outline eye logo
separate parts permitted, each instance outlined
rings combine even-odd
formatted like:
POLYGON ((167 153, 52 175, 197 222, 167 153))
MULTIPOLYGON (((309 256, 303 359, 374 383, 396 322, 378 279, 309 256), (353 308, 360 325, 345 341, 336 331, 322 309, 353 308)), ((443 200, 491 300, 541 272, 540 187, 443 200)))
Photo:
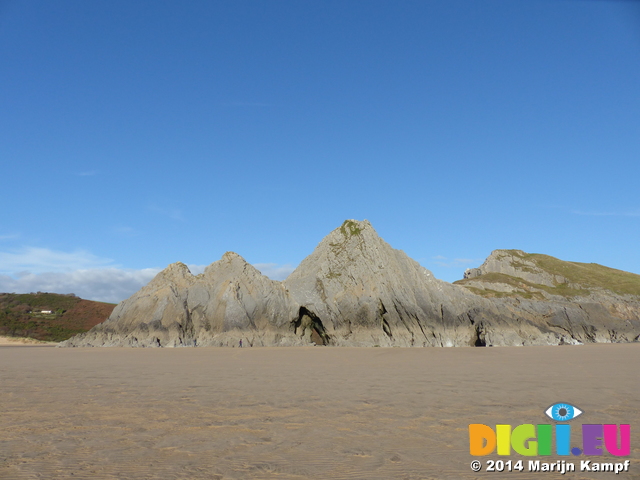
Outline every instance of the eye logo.
POLYGON ((570 404, 566 403, 557 403, 550 406, 544 413, 553 420, 561 422, 573 420, 583 413, 580 409, 570 404))

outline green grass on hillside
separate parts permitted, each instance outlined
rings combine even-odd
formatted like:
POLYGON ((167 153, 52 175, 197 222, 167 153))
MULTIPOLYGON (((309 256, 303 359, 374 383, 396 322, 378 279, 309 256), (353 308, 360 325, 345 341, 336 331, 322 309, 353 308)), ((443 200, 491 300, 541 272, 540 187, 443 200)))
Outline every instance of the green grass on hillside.
POLYGON ((0 298, 0 303, 7 307, 22 305, 30 306, 33 309, 62 310, 68 310, 77 304, 80 298, 72 295, 64 295, 49 293, 32 293, 30 294, 3 294, 0 298))
MULTIPOLYGON (((558 295, 566 297, 583 296, 592 293, 590 289, 599 288, 606 289, 619 294, 640 295, 640 275, 619 270, 592 263, 584 263, 564 261, 544 254, 530 254, 517 250, 505 250, 512 256, 535 263, 536 266, 552 275, 559 275, 567 279, 570 284, 579 284, 582 288, 573 288, 565 283, 559 283, 552 287, 532 283, 516 277, 493 272, 470 279, 461 280, 453 283, 466 286, 475 293, 484 296, 512 297, 519 296, 527 298, 536 298, 541 295, 530 291, 531 289, 542 290, 554 295, 558 295), (484 290, 473 286, 474 282, 480 281, 490 283, 502 283, 528 291, 526 293, 520 292, 499 292, 492 290, 484 290)), ((533 272, 532 268, 523 263, 516 261, 511 265, 526 272, 533 272)))
POLYGON ((569 280, 570 283, 575 283, 587 286, 607 289, 619 294, 623 294, 640 295, 640 275, 611 268, 594 263, 584 263, 563 261, 547 255, 541 254, 528 254, 523 258, 534 261, 541 268, 550 273, 561 275, 569 280))
POLYGON ((540 293, 535 290, 543 290, 553 295, 557 295, 565 297, 584 296, 589 294, 590 290, 570 288, 567 284, 559 284, 555 287, 551 287, 530 282, 520 278, 500 273, 492 272, 472 279, 466 279, 453 282, 456 284, 465 286, 470 290, 477 294, 487 297, 522 297, 532 299, 542 299, 545 297, 540 293), (504 284, 523 290, 518 292, 501 292, 489 289, 484 289, 473 287, 474 283, 479 281, 487 283, 504 284))
POLYGON ((29 294, 0 294, 0 336, 21 337, 27 337, 39 340, 59 342, 72 336, 86 331, 94 325, 106 319, 115 305, 98 302, 87 301, 73 295, 65 295, 41 292, 29 294), (51 314, 40 313, 41 310, 52 310, 51 314))

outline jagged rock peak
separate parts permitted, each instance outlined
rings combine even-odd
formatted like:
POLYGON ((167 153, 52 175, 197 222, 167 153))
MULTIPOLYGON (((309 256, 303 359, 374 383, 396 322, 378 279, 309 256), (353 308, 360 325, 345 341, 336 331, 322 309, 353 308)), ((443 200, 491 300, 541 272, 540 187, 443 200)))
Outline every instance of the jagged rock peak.
POLYGON ((329 236, 340 234, 343 238, 343 240, 358 239, 363 239, 378 237, 377 233, 369 221, 367 219, 360 221, 352 219, 348 219, 343 222, 341 226, 332 231, 329 236))
POLYGON ((495 250, 479 268, 467 272, 464 279, 454 285, 435 279, 431 273, 400 250, 394 249, 381 238, 369 222, 350 219, 328 234, 283 283, 269 279, 234 252, 227 252, 195 278, 183 263, 172 264, 157 275, 151 283, 117 306, 108 320, 89 331, 65 342, 67 346, 113 345, 128 346, 189 346, 212 345, 237 346, 242 338, 250 345, 305 345, 310 343, 352 346, 402 346, 531 345, 598 342, 627 342, 640 340, 640 276, 597 265, 563 261, 546 255, 526 253, 520 250, 495 250))
POLYGON ((369 229, 373 230, 375 234, 375 231, 370 222, 367 220, 360 221, 352 219, 348 219, 343 222, 343 224, 335 230, 339 230, 344 237, 350 237, 361 234, 364 230, 369 229))
POLYGON ((304 279, 305 283, 312 282, 315 289, 316 280, 332 280, 342 285, 361 283, 375 283, 374 278, 381 279, 379 275, 383 273, 393 275, 410 270, 419 270, 421 276, 433 278, 431 273, 412 260, 403 251, 394 249, 381 238, 368 220, 359 221, 351 219, 344 221, 341 226, 329 233, 318 245, 310 255, 306 257, 284 282, 285 285, 297 284, 304 279))
MULTIPOLYGON (((346 339, 354 345, 377 344, 445 344, 437 338, 439 331, 432 334, 427 325, 434 318, 441 324, 461 312, 459 307, 449 308, 449 304, 462 305, 471 295, 465 290, 435 279, 429 271, 410 258, 402 251, 394 249, 379 236, 368 221, 347 220, 323 239, 316 248, 283 283, 297 303, 316 316, 327 332, 338 343, 346 339)), ((452 344, 467 343, 471 334, 466 331, 458 335, 452 344)))
POLYGON ((223 260, 232 261, 236 259, 240 259, 244 261, 244 258, 240 255, 232 251, 226 251, 221 258, 221 260, 223 260))
POLYGON ((224 253, 219 261, 214 262, 205 268, 204 273, 204 277, 220 276, 221 272, 240 274, 263 277, 262 273, 250 264, 240 255, 229 250, 228 252, 224 253))
POLYGON ((154 278, 150 284, 166 283, 167 281, 172 282, 178 281, 186 279, 193 279, 194 277, 188 267, 188 266, 181 262, 176 262, 169 265, 164 269, 157 274, 154 278))
POLYGON ((341 271, 350 267, 355 267, 359 270, 379 261, 381 250, 392 249, 377 233, 368 220, 359 221, 350 219, 344 221, 341 226, 335 229, 324 238, 310 255, 306 257, 285 281, 285 283, 293 281, 298 277, 308 275, 310 271, 322 271, 324 276, 331 277, 340 273, 337 269, 341 271))
POLYGON ((174 262, 166 267, 162 272, 166 274, 191 274, 190 270, 187 265, 182 262, 174 262))

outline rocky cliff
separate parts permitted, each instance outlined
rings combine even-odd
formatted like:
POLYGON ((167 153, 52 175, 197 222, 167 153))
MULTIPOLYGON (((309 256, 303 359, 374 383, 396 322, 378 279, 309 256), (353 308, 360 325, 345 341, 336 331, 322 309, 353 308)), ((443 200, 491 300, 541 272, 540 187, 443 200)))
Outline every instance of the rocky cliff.
POLYGON ((208 267, 203 274, 194 277, 182 263, 170 265, 145 287, 117 306, 108 320, 89 331, 64 342, 62 346, 236 346, 241 339, 250 346, 277 346, 319 344, 341 346, 462 346, 568 344, 637 341, 640 334, 640 276, 599 266, 566 262, 542 255, 530 255, 517 250, 496 250, 479 268, 466 271, 464 280, 452 284, 439 280, 403 252, 394 249, 381 239, 368 221, 346 220, 343 225, 330 233, 284 282, 269 280, 237 254, 229 252, 208 267))

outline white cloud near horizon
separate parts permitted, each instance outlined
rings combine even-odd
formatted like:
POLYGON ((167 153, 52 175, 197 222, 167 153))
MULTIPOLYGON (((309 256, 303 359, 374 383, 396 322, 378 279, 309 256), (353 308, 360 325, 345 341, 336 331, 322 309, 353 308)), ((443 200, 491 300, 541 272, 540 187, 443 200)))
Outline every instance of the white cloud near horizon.
POLYGON ((19 293, 29 293, 38 291, 56 293, 73 293, 84 299, 113 303, 117 303, 127 298, 148 283, 161 270, 152 268, 139 270, 129 270, 114 268, 99 268, 101 269, 79 270, 67 272, 47 272, 36 274, 26 272, 20 273, 17 279, 7 275, 0 275, 0 292, 19 293))
POLYGON ((66 252, 53 250, 46 248, 26 246, 15 250, 7 252, 0 252, 0 274, 10 274, 15 272, 26 271, 39 273, 49 271, 65 271, 96 268, 103 267, 112 266, 113 262, 111 259, 101 258, 90 253, 84 250, 77 250, 73 252, 66 252))

